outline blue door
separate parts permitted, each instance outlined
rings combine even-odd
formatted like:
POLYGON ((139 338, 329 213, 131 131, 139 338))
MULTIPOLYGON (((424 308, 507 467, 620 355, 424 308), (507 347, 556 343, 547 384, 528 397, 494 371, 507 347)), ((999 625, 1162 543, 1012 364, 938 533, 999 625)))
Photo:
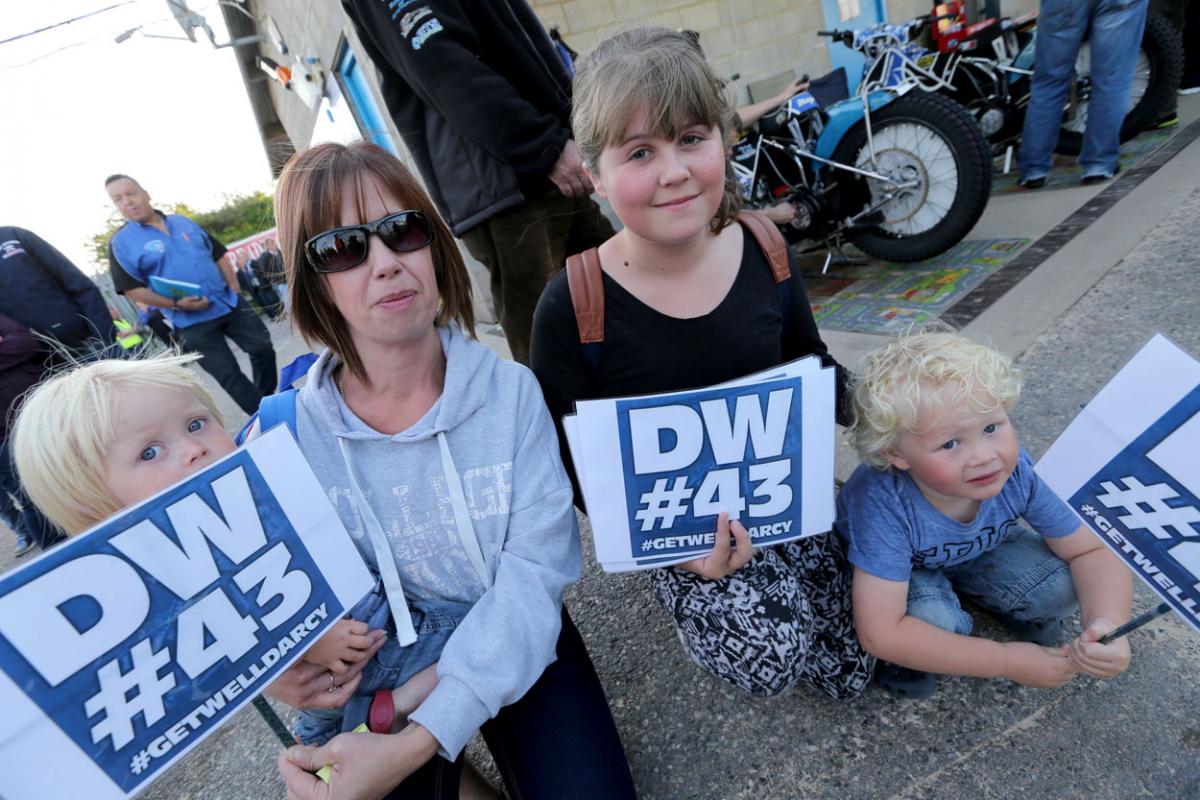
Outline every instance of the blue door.
POLYGON ((400 155, 379 107, 375 101, 360 64, 354 52, 343 42, 336 60, 336 70, 345 94, 364 137, 386 149, 395 155, 400 155))
MULTIPOLYGON (((824 16, 824 29, 856 29, 885 22, 886 18, 883 0, 822 0, 822 8, 824 16)), ((840 43, 829 40, 830 58, 833 69, 845 67, 851 94, 855 94, 862 72, 865 59, 862 55, 840 43)))

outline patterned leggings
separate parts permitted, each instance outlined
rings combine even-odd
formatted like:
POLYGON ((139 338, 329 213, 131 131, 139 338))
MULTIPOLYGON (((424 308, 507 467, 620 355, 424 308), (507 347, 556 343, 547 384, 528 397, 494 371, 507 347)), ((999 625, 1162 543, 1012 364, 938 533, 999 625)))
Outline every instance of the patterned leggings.
POLYGON ((653 590, 674 621, 682 646, 698 665, 752 695, 775 696, 802 680, 837 700, 859 696, 869 684, 875 661, 860 645, 853 627, 851 604, 851 574, 839 535, 832 532, 760 550, 750 563, 729 577, 714 582, 675 567, 649 571, 653 590))

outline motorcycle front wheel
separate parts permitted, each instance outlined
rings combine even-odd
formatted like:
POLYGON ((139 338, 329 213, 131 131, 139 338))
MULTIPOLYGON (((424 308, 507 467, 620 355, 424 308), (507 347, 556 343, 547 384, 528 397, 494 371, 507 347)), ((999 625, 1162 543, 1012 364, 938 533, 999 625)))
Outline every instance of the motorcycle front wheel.
POLYGON ((992 171, 990 148, 974 118, 957 103, 937 95, 914 90, 871 114, 871 136, 868 142, 865 120, 852 129, 838 146, 833 160, 881 175, 907 187, 896 191, 885 181, 839 170, 839 190, 848 193, 839 198, 839 212, 851 216, 864 208, 879 204, 884 219, 873 227, 850 229, 846 237, 865 253, 881 259, 900 262, 920 261, 940 254, 962 240, 982 215, 989 199, 992 171))

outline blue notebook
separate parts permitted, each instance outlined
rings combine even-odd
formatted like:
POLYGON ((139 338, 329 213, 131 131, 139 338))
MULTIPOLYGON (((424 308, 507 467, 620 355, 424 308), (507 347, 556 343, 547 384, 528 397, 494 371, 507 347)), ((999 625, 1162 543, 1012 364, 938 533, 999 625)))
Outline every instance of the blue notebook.
POLYGON ((166 297, 177 299, 187 296, 205 296, 205 290, 199 285, 194 283, 155 276, 150 276, 150 288, 157 293, 166 297))

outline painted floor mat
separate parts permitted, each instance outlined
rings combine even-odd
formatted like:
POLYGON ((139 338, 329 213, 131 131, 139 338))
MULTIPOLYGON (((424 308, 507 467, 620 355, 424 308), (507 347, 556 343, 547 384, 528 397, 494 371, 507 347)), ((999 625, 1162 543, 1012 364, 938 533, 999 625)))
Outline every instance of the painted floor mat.
MULTIPOLYGON (((1122 145, 1119 163, 1122 170, 1130 169, 1168 140, 1177 127, 1169 129, 1147 131, 1122 145)), ((1044 187, 1036 191, 1042 191, 1078 187, 1083 172, 1076 164, 1077 157, 1071 156, 1054 155, 1051 169, 1044 187)), ((1002 173, 1003 158, 999 158, 994 161, 992 195, 1026 191, 1017 186, 1019 175, 1016 156, 1014 151, 1012 169, 1007 175, 1002 173)))
POLYGON ((1025 238, 1001 239, 964 241, 936 258, 912 264, 897 264, 873 260, 861 265, 831 266, 826 276, 820 274, 821 259, 816 259, 814 268, 801 268, 815 319, 822 328, 874 334, 885 334, 902 330, 911 324, 936 318, 1022 250, 1032 240, 1025 238))

